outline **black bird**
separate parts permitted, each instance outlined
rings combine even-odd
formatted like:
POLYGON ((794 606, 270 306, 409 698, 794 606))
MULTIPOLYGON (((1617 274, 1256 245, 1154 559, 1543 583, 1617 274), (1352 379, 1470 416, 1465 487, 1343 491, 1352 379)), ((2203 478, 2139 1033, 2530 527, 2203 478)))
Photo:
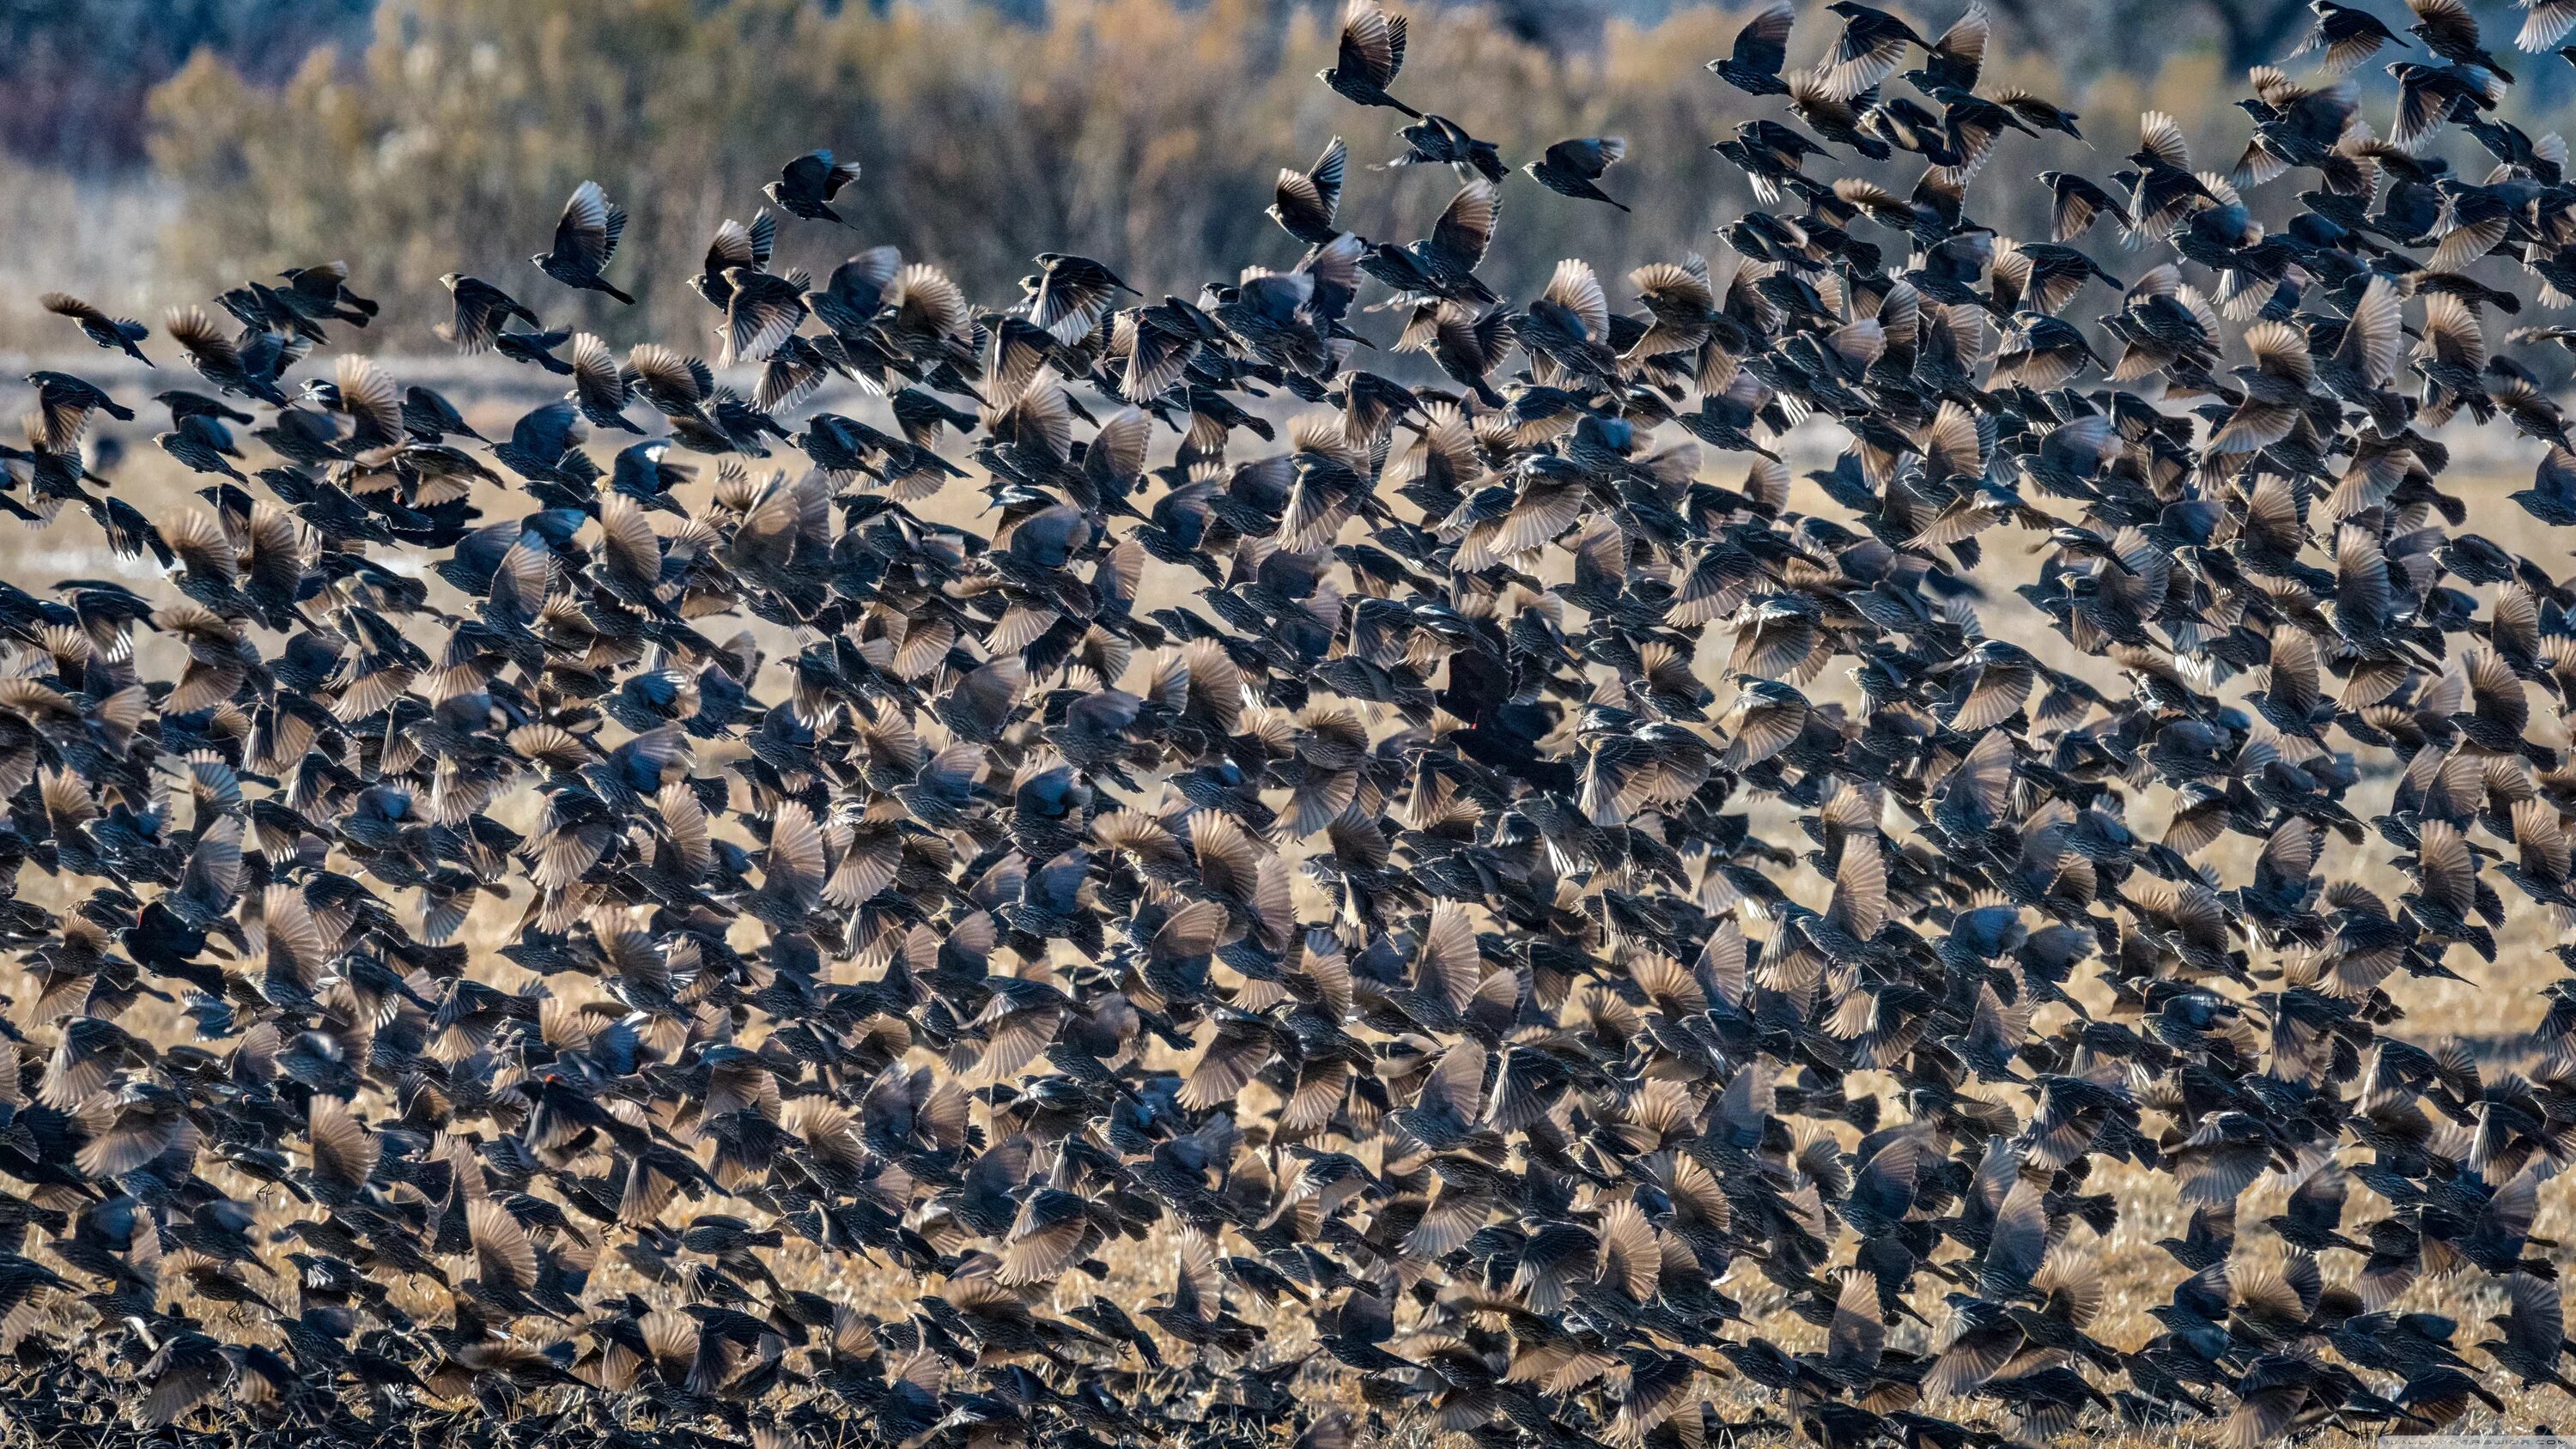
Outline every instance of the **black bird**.
POLYGON ((1343 96, 1364 106, 1392 108, 1419 121, 1424 114, 1390 96, 1386 88, 1395 80, 1404 63, 1407 34, 1407 17, 1387 14, 1380 0, 1348 0, 1341 26, 1337 64, 1317 73, 1319 79, 1343 96))
POLYGON ((2367 9, 2334 0, 2310 0, 2310 7, 2317 17, 2296 48, 2284 55, 2284 64, 2321 51, 2319 67, 2328 74, 2340 76, 2352 71, 2390 44, 2403 48, 2409 45, 2367 9))
POLYGON ((1345 143, 1337 135, 1308 171, 1281 170, 1275 188, 1275 201, 1268 214, 1296 239, 1318 247, 1330 243, 1339 233, 1335 220, 1342 192, 1348 154, 1345 143))
POLYGON ((2481 68, 2509 85, 2514 79, 2483 46, 2478 24, 2462 0, 2406 0, 2417 19, 2407 30, 2435 55, 2456 65, 2481 68))
POLYGON ((844 220, 830 204, 844 188, 858 179, 861 169, 858 162, 836 162, 829 148, 807 152, 785 164, 778 179, 764 186, 764 195, 790 215, 809 220, 840 222, 844 220))
POLYGON ((2097 217, 2107 214, 2117 216, 2124 210, 2116 199, 2098 185, 2079 175, 2053 171, 2042 173, 2038 179, 2051 190, 2053 200, 2051 241, 2061 245, 2083 234, 2097 217))
POLYGON ((491 350, 506 324, 514 318, 536 331, 544 332, 544 324, 538 316, 501 289, 472 276, 451 272, 440 279, 453 295, 453 322, 439 326, 438 335, 468 354, 491 350))
POLYGON ((1477 181, 1461 189, 1444 210, 1430 236, 1402 247, 1389 242, 1376 245, 1359 258, 1360 268, 1399 291, 1491 305, 1501 299, 1473 274, 1490 244, 1499 218, 1499 190, 1490 182, 1477 181))
POLYGON ((1607 195, 1595 184, 1603 172, 1626 156, 1626 142, 1619 137, 1565 140, 1551 145, 1542 160, 1531 163, 1524 169, 1544 186, 1560 195, 1605 202, 1625 212, 1631 209, 1607 195))
POLYGON ((748 226, 729 218, 722 222, 708 248, 699 275, 691 279, 691 286, 711 305, 723 310, 728 304, 732 288, 725 276, 737 267, 765 273, 775 246, 777 224, 775 216, 764 208, 756 212, 748 226))
POLYGON ((1735 88, 1753 96, 1788 95, 1789 89, 1781 75, 1797 12, 1792 0, 1775 0, 1752 17, 1737 34, 1729 55, 1708 62, 1707 68, 1735 88))
POLYGON ((1836 0, 1825 8, 1845 21, 1845 29, 1817 74, 1824 94, 1836 100, 1850 101, 1872 92, 1898 69, 1907 46, 1928 50, 1932 47, 1903 20, 1890 13, 1852 0, 1836 0))
MULTIPOLYGON (((575 289, 601 291, 622 303, 633 304, 634 298, 607 281, 600 274, 614 257, 628 218, 624 208, 608 200, 598 182, 586 180, 577 187, 565 204, 549 251, 533 256, 530 260, 549 276, 575 289)), ((460 290, 458 332, 467 330, 461 311, 463 304, 460 290)))
POLYGON ((1437 164, 1450 166, 1462 183, 1481 175, 1486 180, 1500 182, 1510 173, 1494 143, 1473 137, 1455 122, 1438 115, 1429 115, 1410 125, 1400 128, 1398 136, 1407 143, 1407 150, 1387 163, 1388 167, 1437 164))

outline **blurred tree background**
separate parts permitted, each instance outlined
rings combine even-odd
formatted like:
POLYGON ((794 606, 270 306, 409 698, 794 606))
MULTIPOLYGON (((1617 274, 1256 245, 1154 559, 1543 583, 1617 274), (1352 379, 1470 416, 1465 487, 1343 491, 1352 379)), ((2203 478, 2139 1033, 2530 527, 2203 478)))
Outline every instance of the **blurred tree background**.
MULTIPOLYGON (((878 241, 948 267, 981 299, 1002 299, 1039 250, 1097 256, 1149 294, 1184 293, 1247 263, 1288 265, 1298 249, 1262 215, 1278 168, 1307 165, 1334 133, 1354 151, 1343 222, 1370 237, 1420 236, 1453 189, 1444 172, 1369 170, 1396 152, 1395 113, 1352 108, 1312 79, 1330 60, 1339 5, 1321 0, 0 0, 0 328, 0 347, 57 345, 32 296, 57 285, 138 315, 286 265, 342 257, 393 309, 371 339, 386 350, 424 350, 440 273, 469 269, 619 341, 703 327, 704 308, 682 285, 724 216, 747 218, 784 159, 822 145, 865 166, 847 231, 791 223, 780 262, 816 272, 878 241), (593 176, 634 213, 613 275, 641 299, 633 312, 542 288, 526 258, 545 243, 564 195, 593 176)), ((1752 203, 1707 146, 1765 108, 1705 73, 1743 19, 1744 0, 1416 0, 1415 44, 1397 93, 1496 142, 1516 164, 1566 136, 1624 134, 1631 158, 1604 183, 1635 215, 1550 198, 1524 179, 1510 184, 1496 281, 1525 294, 1563 254, 1614 268, 1718 245, 1710 230, 1752 203)), ((2308 17, 2305 0, 1986 0, 1999 25, 1989 83, 2020 85, 2082 110, 2105 178, 2150 106, 2182 117, 2201 166, 2225 171, 2246 135, 2237 75, 2293 46, 2308 17)), ((2532 58, 2507 109, 2537 134, 2576 89, 2576 76, 2532 58)), ((1979 217, 2010 235, 2045 235, 2038 187, 1988 188, 1974 199, 1979 217)), ((1800 28, 1791 61, 1808 63, 1839 27, 1817 7, 1800 28)), ((2375 71, 2364 76, 2365 116, 2384 131, 2395 88, 2375 71)), ((1953 18, 1964 0, 1899 5, 1929 35, 1953 18)), ((2498 46, 2519 21, 2510 0, 2474 0, 2498 46)), ((1994 163, 2008 175, 2036 171, 2038 154, 2008 144, 1994 163)))

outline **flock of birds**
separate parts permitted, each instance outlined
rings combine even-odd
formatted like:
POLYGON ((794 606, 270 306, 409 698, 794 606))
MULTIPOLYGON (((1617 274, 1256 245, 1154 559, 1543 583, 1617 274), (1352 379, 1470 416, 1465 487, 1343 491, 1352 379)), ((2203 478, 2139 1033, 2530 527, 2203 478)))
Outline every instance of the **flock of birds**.
MULTIPOLYGON (((2416 0, 2404 35, 2360 7, 2315 0, 2314 75, 2255 71, 2251 142, 2228 175, 2197 169, 2161 114, 2111 176, 2052 171, 2053 235, 2009 240, 1972 219, 1975 184, 2004 133, 2081 135, 2060 105, 1987 83, 1980 7, 1935 37, 1853 0, 1821 65, 1784 75, 1793 6, 1762 9, 1713 72, 1788 109, 1717 144, 1762 204, 1722 226, 1732 269, 1687 254, 1611 285, 1574 259, 1522 306, 1479 279, 1511 173, 1493 145, 1401 101, 1406 19, 1350 0, 1330 88, 1406 116, 1398 165, 1452 166, 1464 183, 1423 239, 1372 244, 1338 227, 1347 148, 1279 177, 1273 214, 1303 258, 1149 303, 1099 261, 1053 253, 999 310, 883 246, 812 279, 768 269, 780 216, 829 227, 860 170, 821 151, 789 162, 750 225, 724 224, 695 280, 749 396, 681 349, 548 329, 546 304, 455 274, 448 342, 564 376, 569 392, 487 439, 446 400, 344 350, 377 311, 339 264, 293 270, 144 328, 62 295, 45 302, 107 350, 180 349, 204 383, 153 397, 207 507, 147 518, 96 474, 84 435, 135 408, 71 373, 45 371, 0 506, 43 524, 77 508, 178 597, 87 579, 1 591, 1 932, 37 987, 0 1022, 0 1415, 41 1442, 465 1443, 1301 1446, 1440 1434, 1490 1449, 1690 1449, 1770 1427, 1833 1447, 1950 1448, 2191 1421, 2232 1449, 2317 1426, 2413 1433, 2449 1425, 2508 1382, 2576 1391, 2537 1193, 2576 1148, 2576 986, 2557 984, 2527 1073, 2409 1042, 2393 983, 2492 958, 2510 908, 2576 924, 2576 771, 2544 715, 2576 700, 2576 582, 2469 529, 2435 431, 2463 412, 2548 445, 2522 509, 2576 526, 2576 441, 2513 345, 2576 342, 2576 327, 2488 331, 2525 301, 2471 271, 2501 253, 2555 306, 2576 295, 2576 176, 2498 108, 2511 77, 2458 0, 2416 0), (2106 1342, 2099 1257, 2125 1206, 2093 1173, 2111 1162, 2169 1177, 2189 1214, 2151 1337, 2106 1342), (1778 439, 1819 416, 1850 440, 1798 510, 1778 439), (2503 1308, 2479 1325, 2405 1307, 2411 1284, 2467 1273, 2503 1308), (2004 608, 2102 663, 2091 684, 1982 626, 2004 608), (1431 386, 1369 371, 1366 312, 1393 313, 1431 386), (2402 94, 2383 140, 2345 75, 2386 49, 2402 94), (2378 837, 2414 883, 2393 899, 2328 871, 2378 837), (835 377, 888 399, 892 431, 803 405, 835 377), (1904 151, 1926 168, 1909 195, 1818 168, 1904 151), (1991 548, 2039 558, 2016 601, 1979 584, 1991 548), (2456 171, 2426 144, 2456 126, 2494 160, 2456 171), (983 533, 914 506, 981 488, 983 533), (2256 1182, 2294 1185, 2280 1214, 2239 1225, 2256 1182), (476 915, 505 939, 497 972, 458 939, 476 915), (2103 351, 2066 314, 2097 298, 2103 351)), ((535 265, 557 285, 610 295, 624 212, 586 182, 535 265)), ((1569 139, 1525 168, 1550 193, 1600 204, 1621 142, 1569 139)), ((2572 0, 2523 0, 2529 51, 2576 28, 2572 0)))

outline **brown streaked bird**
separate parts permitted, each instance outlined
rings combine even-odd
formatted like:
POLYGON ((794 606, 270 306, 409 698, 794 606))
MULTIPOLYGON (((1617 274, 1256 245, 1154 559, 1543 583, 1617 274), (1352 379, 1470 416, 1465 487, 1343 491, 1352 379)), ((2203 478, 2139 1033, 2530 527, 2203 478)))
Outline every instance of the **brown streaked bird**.
POLYGON ((71 319, 92 342, 103 349, 121 352, 147 367, 153 366, 138 345, 149 333, 149 329, 139 321, 116 318, 68 293, 48 292, 39 297, 39 305, 49 312, 71 319))

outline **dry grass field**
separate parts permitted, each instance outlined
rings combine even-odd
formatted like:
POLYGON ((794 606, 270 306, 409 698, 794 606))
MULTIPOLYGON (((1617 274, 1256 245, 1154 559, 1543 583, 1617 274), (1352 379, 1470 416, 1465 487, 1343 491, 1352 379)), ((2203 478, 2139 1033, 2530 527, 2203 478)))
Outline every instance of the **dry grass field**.
MULTIPOLYGON (((2544 1012, 2540 991, 2564 970, 2552 951, 2561 936, 2549 912, 2523 908, 2498 935, 2499 957, 2491 966, 2458 949, 2448 960, 2463 981, 2396 978, 2388 987, 2407 1012, 2398 1032, 2428 1048, 2456 1039, 2473 1045, 2490 1077, 2528 1065, 2527 1037, 2544 1012)), ((2089 1185, 2116 1195, 2121 1213, 2116 1231, 2091 1243, 2080 1226, 2063 1250, 2095 1257, 2109 1292, 2097 1335, 2119 1348, 2135 1347, 2157 1330, 2148 1313, 2183 1275, 2155 1242, 2183 1228, 2171 1176, 2115 1167, 2089 1185)), ((108 577, 166 598, 150 560, 116 560, 88 518, 71 511, 42 533, 0 524, 0 577, 39 594, 59 578, 108 577)), ((2472 527, 2505 546, 2547 561, 2565 549, 2503 496, 2528 480, 2531 456, 2509 451, 2466 459, 2446 482, 2468 500, 2472 527)), ((1987 633, 2026 645, 2050 663, 2117 690, 2101 663, 2069 647, 2004 588, 2034 568, 2019 540, 1990 534, 1991 566, 2006 575, 1982 610, 1987 633)), ((388 362, 397 377, 446 387, 479 429, 500 437, 519 411, 554 393, 550 378, 458 371, 453 364, 388 362)), ((154 519, 204 503, 192 494, 198 483, 152 445, 151 415, 110 432, 126 445, 122 459, 103 470, 122 495, 154 519)), ((792 1236, 771 1258, 782 1279, 883 1314, 902 1314, 917 1282, 906 1273, 854 1273, 792 1236)), ((462 933, 476 977, 516 990, 534 979, 496 953, 511 940, 525 903, 524 895, 480 901, 462 933)), ((2459 1343, 2475 1344, 2502 1299, 2479 1274, 2418 1283, 2396 1307, 2440 1312, 2460 1320, 2459 1343)), ((1105 1256, 1114 1276, 1101 1290, 1132 1308, 1171 1287, 1171 1244, 1158 1240, 1115 1244, 1105 1256)), ((1824 1332, 1787 1312, 1779 1293, 1747 1266, 1723 1286, 1743 1301, 1763 1331, 1787 1348, 1818 1348, 1824 1332)), ((2457 1432, 2523 1430, 2576 1418, 2576 1404, 2545 1390, 2509 1393, 2503 1416, 2476 1409, 2457 1432)), ((2388 896, 2407 887, 2387 862, 2392 850, 2376 837, 2357 850, 2328 837, 2327 877, 2355 878, 2388 896)), ((2259 1224, 2278 1207, 2287 1187, 2267 1180, 2240 1205, 2240 1261, 2262 1262, 2278 1248, 2259 1224)), ((2576 1192, 2556 1183, 2543 1189, 2536 1233, 2576 1246, 2576 1192)), ((146 1000, 125 1024, 162 1041, 181 1040, 192 1030, 172 1005, 146 1000)), ((130 400, 188 380, 92 365, 86 370, 130 400)), ((1312 1332, 1296 1314, 1273 1318, 1266 1354, 1275 1362, 1307 1352, 1312 1332)), ((1198 582, 1185 571, 1152 564, 1144 604, 1170 603, 1198 582)), ((2245 879, 2255 843, 2232 836, 2210 852, 2223 879, 2245 879)), ((983 500, 960 482, 920 511, 964 522, 983 500)), ((796 644, 768 626, 758 626, 773 666, 754 688, 765 699, 784 693, 775 662, 796 644)), ((1794 463, 1819 467, 1841 443, 1837 432, 1798 437, 1794 463)), ((625 1264, 608 1257, 598 1267, 594 1291, 615 1294, 640 1285, 625 1264)), ((2160 830, 2165 800, 2151 793, 2133 802, 2131 823, 2150 839, 2160 830)), ((1935 1347, 1934 1334, 1915 1324, 1895 1324, 1890 1346, 1922 1353, 1935 1347)), ((868 417, 871 403, 844 388, 807 404, 868 417)), ((2366 779, 2354 810, 2366 820, 2386 798, 2388 779, 2366 779)), ((1821 908, 1828 884, 1803 870, 1791 893, 1821 908)), ((2347 1225, 2377 1216, 2381 1205, 2356 1183, 2347 1225)), ((1831 516, 1838 510, 1802 481, 1792 505, 1831 516)), ((20 889, 41 902, 58 886, 30 872, 20 889)), ((32 984, 0 975, 0 987, 21 1003, 33 998, 32 984)), ((1714 659, 1700 663, 1725 705, 1729 690, 1714 659)), ((1737 465, 1712 456, 1705 474, 1726 482, 1737 465)), ((2326 1265, 2329 1283, 2357 1265, 2339 1254, 2326 1265)), ((405 1306, 434 1315, 445 1300, 422 1295, 405 1306)), ((1843 681, 1830 669, 1815 690, 1828 697, 1843 681)), ((222 1185, 252 1200, 258 1184, 232 1180, 222 1185)), ((1789 829, 1785 819, 1757 818, 1757 829, 1789 829)), ((701 752, 702 770, 722 764, 718 750, 701 752)), ((2099 989, 2081 995, 2097 1010, 2109 1007, 2099 989)), ((711 468, 683 496, 702 497, 711 468)), ((193 1311, 213 1318, 223 1305, 199 1304, 193 1311)), ((1918 1304, 1937 1324, 1938 1302, 1918 1304)), ((2552 1257, 2576 1263, 2576 1253, 2557 1248, 2552 1257)), ((578 979, 557 977, 549 985, 561 991, 578 979)), ((1725 1411, 1744 1418, 1751 1402, 1725 1411)))

